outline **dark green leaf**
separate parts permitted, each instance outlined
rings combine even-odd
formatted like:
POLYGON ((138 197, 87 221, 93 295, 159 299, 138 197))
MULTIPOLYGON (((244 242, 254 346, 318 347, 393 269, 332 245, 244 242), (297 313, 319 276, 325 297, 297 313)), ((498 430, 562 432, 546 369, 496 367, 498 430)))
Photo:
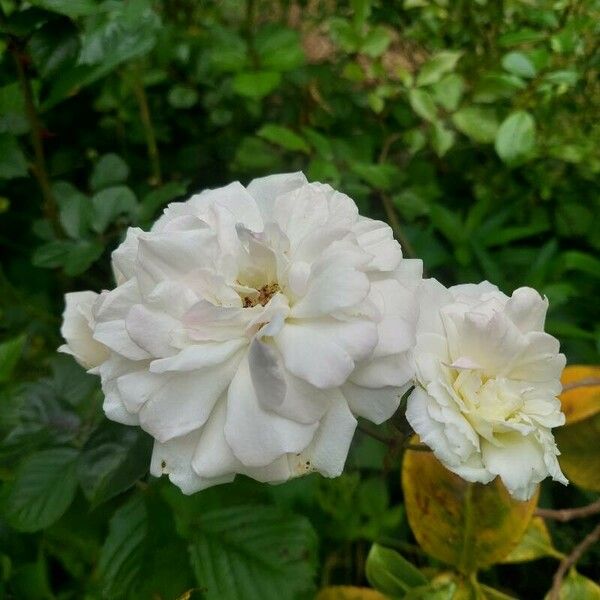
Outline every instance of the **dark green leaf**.
POLYGON ((61 517, 73 500, 77 484, 76 469, 77 451, 70 448, 57 448, 36 453, 25 460, 20 466, 6 502, 6 515, 11 525, 18 530, 32 532, 45 528, 61 517))
POLYGON ((169 90, 168 99, 169 103, 173 108, 180 109, 188 109, 194 106, 198 101, 198 92, 194 89, 186 86, 176 85, 169 90))
POLYGON ((111 186, 125 182, 129 174, 129 167, 119 155, 113 153, 109 153, 102 156, 96 163, 90 178, 90 186, 93 191, 98 191, 111 186))
POLYGON ((288 128, 274 124, 265 124, 257 133, 257 135, 276 145, 280 146, 287 150, 294 151, 309 152, 310 148, 301 136, 288 128))
POLYGON ((65 15, 72 18, 89 15, 98 10, 98 4, 93 0, 30 0, 32 4, 44 9, 50 11, 65 15))
POLYGON ((14 338, 4 341, 0 343, 0 383, 3 383, 9 380, 14 369, 22 353, 26 338, 23 334, 14 338))
POLYGON ((101 190, 92 197, 93 215, 92 228, 99 233, 103 232, 112 221, 118 216, 126 213, 131 214, 135 211, 137 203, 135 195, 129 187, 122 185, 116 185, 101 190))
POLYGON ((27 174, 27 162, 20 148, 16 138, 8 134, 0 134, 0 179, 10 179, 20 177, 25 177, 27 174))
POLYGON ((84 236, 89 226, 92 208, 90 199, 68 182, 62 181, 55 183, 52 187, 53 193, 59 206, 59 214, 61 224, 64 230, 71 238, 78 239, 84 236))
POLYGON ((144 557, 144 546, 149 528, 147 510, 141 497, 136 496, 116 511, 110 520, 109 527, 109 532, 102 548, 98 564, 98 571, 104 597, 109 598, 115 598, 130 597, 135 588, 136 580, 140 573, 144 557))
POLYGON ((204 513, 200 519, 190 550, 192 564, 198 583, 204 590, 208 600, 292 600, 309 591, 313 585, 316 554, 316 535, 306 518, 284 513, 274 507, 242 506, 234 508, 213 510, 204 513))

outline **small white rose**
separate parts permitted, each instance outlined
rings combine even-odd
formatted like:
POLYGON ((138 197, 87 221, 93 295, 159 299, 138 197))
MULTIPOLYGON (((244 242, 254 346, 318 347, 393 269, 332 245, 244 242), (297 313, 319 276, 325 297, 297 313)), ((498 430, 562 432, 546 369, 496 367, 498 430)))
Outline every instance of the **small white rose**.
POLYGON ((85 368, 92 371, 108 358, 108 350, 104 345, 94 340, 93 335, 94 320, 92 313, 92 308, 98 296, 95 292, 85 291, 65 294, 65 309, 63 313, 63 320, 61 330, 61 334, 67 343, 62 346, 57 350, 72 355, 79 364, 85 368))
POLYGON ((557 460, 558 451, 551 430, 565 421, 557 395, 561 392, 560 376, 565 364, 556 339, 543 331, 547 302, 532 288, 520 288, 509 297, 487 282, 476 285, 460 285, 447 289, 433 279, 423 281, 420 315, 417 330, 417 342, 414 352, 417 384, 408 401, 407 418, 424 443, 430 446, 440 461, 449 469, 469 481, 486 483, 499 476, 511 494, 520 501, 530 499, 540 481, 548 476, 567 485, 557 460))
MULTIPOLYGON (((140 426, 156 438, 150 471, 155 475, 167 474, 186 494, 233 479, 237 472, 261 481, 277 482, 313 471, 332 477, 341 474, 359 415, 380 424, 398 408, 400 395, 414 377, 410 357, 418 312, 416 292, 421 280, 421 260, 405 260, 387 224, 361 217, 353 200, 325 184, 309 183, 300 172, 256 179, 246 188, 237 183, 195 195, 186 202, 170 204, 149 233, 132 227, 123 243, 113 254, 113 268, 118 287, 97 297, 86 325, 93 329, 93 341, 109 353, 98 369, 105 396, 104 410, 111 420, 140 426)), ((71 350, 81 361, 82 354, 67 337, 71 350)))

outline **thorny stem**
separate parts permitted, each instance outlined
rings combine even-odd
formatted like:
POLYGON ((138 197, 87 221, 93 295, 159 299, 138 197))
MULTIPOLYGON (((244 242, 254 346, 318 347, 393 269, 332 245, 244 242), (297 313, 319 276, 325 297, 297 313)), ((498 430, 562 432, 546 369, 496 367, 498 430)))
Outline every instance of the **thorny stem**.
POLYGON ((556 520, 562 522, 567 522, 574 519, 590 517, 596 514, 600 513, 600 498, 598 500, 586 506, 568 509, 549 509, 539 508, 535 510, 535 515, 546 519, 556 520))
POLYGON ((146 141, 147 151, 151 169, 151 184, 155 186, 161 185, 162 179, 160 157, 148 102, 147 97, 141 75, 141 69, 139 65, 134 68, 132 81, 133 89, 138 105, 140 113, 140 117, 143 128, 146 141))
POLYGON ((24 98, 26 115, 30 130, 30 135, 34 153, 34 164, 30 166, 31 170, 37 181, 43 197, 43 210, 45 217, 50 223, 55 233, 59 237, 63 236, 58 213, 58 207, 53 194, 48 173, 42 139, 42 127, 37 112, 30 80, 25 69, 25 55, 18 39, 10 36, 9 43, 9 48, 15 62, 20 87, 24 98))
POLYGON ((553 583, 548 595, 549 600, 559 600, 561 584, 566 574, 578 561, 581 557, 592 545, 600 540, 600 522, 573 550, 571 553, 562 560, 553 578, 553 583))

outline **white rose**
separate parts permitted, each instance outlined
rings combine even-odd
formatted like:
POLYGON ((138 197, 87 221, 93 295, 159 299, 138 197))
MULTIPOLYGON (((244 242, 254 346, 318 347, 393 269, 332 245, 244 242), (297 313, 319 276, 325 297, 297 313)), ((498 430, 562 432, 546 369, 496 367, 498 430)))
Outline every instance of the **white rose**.
POLYGON ((414 350, 417 384, 408 401, 407 418, 424 443, 430 446, 437 457, 447 468, 469 481, 486 483, 499 476, 512 496, 520 500, 530 499, 539 482, 548 476, 567 485, 556 458, 558 452, 551 429, 565 422, 557 396, 561 391, 560 376, 566 362, 556 339, 543 331, 547 302, 532 288, 519 288, 510 298, 487 282, 476 285, 460 285, 447 289, 434 279, 423 282, 420 316, 417 329, 417 342, 414 350))
POLYGON ((80 365, 92 372, 108 358, 108 350, 104 345, 94 340, 93 335, 94 320, 92 313, 92 308, 98 296, 95 292, 85 291, 65 294, 65 309, 63 313, 63 321, 61 329, 61 334, 67 343, 59 347, 58 351, 73 355, 80 365))
POLYGON ((99 367, 105 399, 105 412, 113 420, 142 427, 156 439, 150 471, 155 475, 165 474, 187 494, 229 480, 238 472, 261 481, 277 482, 313 471, 334 477, 341 473, 359 415, 380 424, 398 408, 400 394, 413 377, 409 353, 414 343, 417 308, 415 293, 421 279, 421 261, 404 259, 388 225, 359 216, 355 202, 325 184, 309 184, 301 172, 255 179, 246 189, 238 183, 203 192, 182 203, 171 203, 149 233, 131 228, 124 243, 112 255, 117 288, 98 297, 93 308, 93 339, 106 347, 111 355, 99 367))

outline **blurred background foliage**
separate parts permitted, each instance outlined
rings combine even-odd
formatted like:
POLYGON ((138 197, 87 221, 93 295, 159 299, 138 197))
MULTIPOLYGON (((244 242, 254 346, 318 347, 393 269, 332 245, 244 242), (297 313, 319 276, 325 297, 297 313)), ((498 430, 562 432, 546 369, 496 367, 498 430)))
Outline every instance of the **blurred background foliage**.
MULTIPOLYGON (((130 224, 148 227, 166 204, 200 189, 280 171, 304 170, 310 180, 329 182, 355 199, 364 214, 390 222, 407 255, 423 257, 427 274, 449 284, 489 279, 508 293, 523 284, 535 287, 550 298, 548 330, 559 337, 570 362, 598 363, 600 330, 598 220, 600 216, 600 3, 596 0, 303 0, 29 0, 0 0, 0 334, 0 596, 10 598, 176 598, 189 589, 206 598, 310 598, 316 584, 365 584, 366 557, 373 540, 396 548, 421 568, 441 567, 414 542, 401 500, 398 452, 359 434, 344 476, 331 482, 312 476, 271 489, 243 480, 187 498, 169 485, 146 477, 150 444, 144 433, 105 421, 97 383, 66 357, 55 356, 64 292, 111 287, 109 256, 130 224)), ((553 530, 556 547, 534 563, 487 567, 480 579, 519 598, 541 598, 548 589, 555 560, 586 533, 585 523, 573 522, 553 530)), ((578 505, 594 499, 591 492, 547 486, 540 493, 544 505, 578 505)), ((492 591, 460 591, 442 575, 434 590, 413 598, 505 598, 492 591)), ((578 566, 589 578, 600 578, 598 549, 588 552, 578 566)))

